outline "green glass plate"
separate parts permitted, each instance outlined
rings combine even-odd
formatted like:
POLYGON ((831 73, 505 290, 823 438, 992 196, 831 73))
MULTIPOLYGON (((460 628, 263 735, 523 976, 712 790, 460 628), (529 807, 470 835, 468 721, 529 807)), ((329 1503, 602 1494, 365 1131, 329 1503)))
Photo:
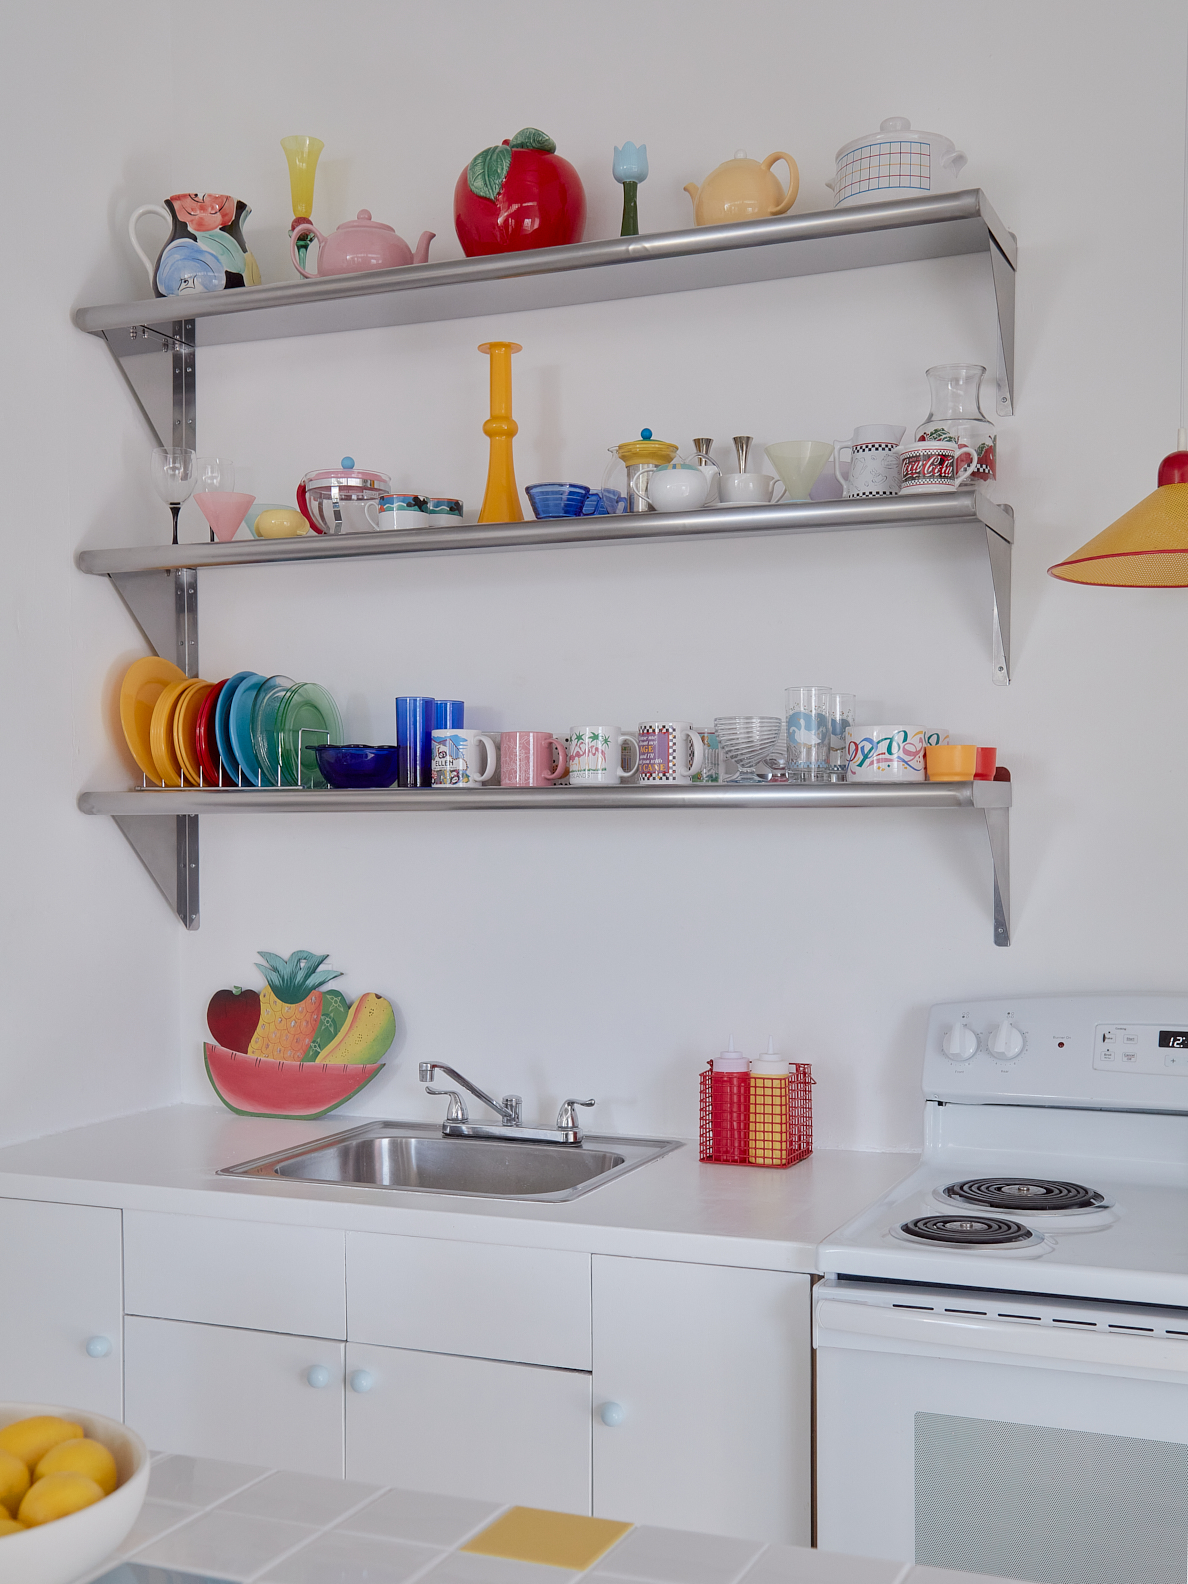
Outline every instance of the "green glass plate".
POLYGON ((277 675, 267 679, 259 689, 252 706, 251 723, 251 739, 255 754, 263 772, 263 785, 275 787, 283 782, 277 733, 278 714, 288 693, 299 686, 289 677, 277 675))
POLYGON ((326 689, 315 683, 305 683, 290 689, 283 697, 278 713, 277 726, 282 771, 287 783, 307 787, 325 787, 326 783, 321 774, 314 751, 315 747, 326 743, 343 744, 343 726, 336 704, 326 689))

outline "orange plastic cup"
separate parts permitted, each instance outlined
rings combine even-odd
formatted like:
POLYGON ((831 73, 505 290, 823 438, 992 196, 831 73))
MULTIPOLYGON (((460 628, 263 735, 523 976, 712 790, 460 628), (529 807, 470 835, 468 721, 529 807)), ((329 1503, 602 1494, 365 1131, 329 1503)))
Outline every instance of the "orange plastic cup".
POLYGON ((974 780, 978 751, 976 745, 932 745, 926 748, 926 770, 928 781, 959 782, 974 780))

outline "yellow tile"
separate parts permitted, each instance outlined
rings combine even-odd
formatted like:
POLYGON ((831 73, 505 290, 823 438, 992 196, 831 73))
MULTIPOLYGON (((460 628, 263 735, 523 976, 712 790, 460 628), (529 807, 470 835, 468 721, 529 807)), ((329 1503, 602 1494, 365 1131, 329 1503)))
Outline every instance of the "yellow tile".
POLYGON ((580 1570, 588 1568, 633 1526, 628 1523, 524 1507, 513 1507, 462 1547, 462 1551, 580 1570))

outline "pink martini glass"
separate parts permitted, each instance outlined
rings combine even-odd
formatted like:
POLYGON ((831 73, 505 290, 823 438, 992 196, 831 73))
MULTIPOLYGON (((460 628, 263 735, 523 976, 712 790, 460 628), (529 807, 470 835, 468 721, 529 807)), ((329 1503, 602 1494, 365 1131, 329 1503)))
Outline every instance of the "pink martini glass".
POLYGON ((229 491, 201 491, 194 494, 193 498, 207 521, 213 538, 221 542, 230 541, 234 537, 256 497, 251 494, 229 491))

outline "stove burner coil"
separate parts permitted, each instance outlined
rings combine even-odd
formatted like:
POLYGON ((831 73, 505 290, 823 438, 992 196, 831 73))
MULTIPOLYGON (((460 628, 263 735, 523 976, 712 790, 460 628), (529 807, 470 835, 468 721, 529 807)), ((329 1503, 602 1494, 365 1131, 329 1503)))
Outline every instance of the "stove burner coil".
POLYGON ((1036 1234, 1020 1223, 1006 1219, 983 1216, 953 1215, 930 1215, 916 1218, 901 1225, 901 1233, 928 1242, 952 1245, 979 1246, 996 1246, 1035 1242, 1036 1234))
POLYGON ((1075 1183, 1045 1179, 1015 1178, 979 1178, 950 1183, 943 1191, 944 1197, 980 1208, 1022 1213, 1092 1209, 1106 1204, 1102 1194, 1075 1183))

